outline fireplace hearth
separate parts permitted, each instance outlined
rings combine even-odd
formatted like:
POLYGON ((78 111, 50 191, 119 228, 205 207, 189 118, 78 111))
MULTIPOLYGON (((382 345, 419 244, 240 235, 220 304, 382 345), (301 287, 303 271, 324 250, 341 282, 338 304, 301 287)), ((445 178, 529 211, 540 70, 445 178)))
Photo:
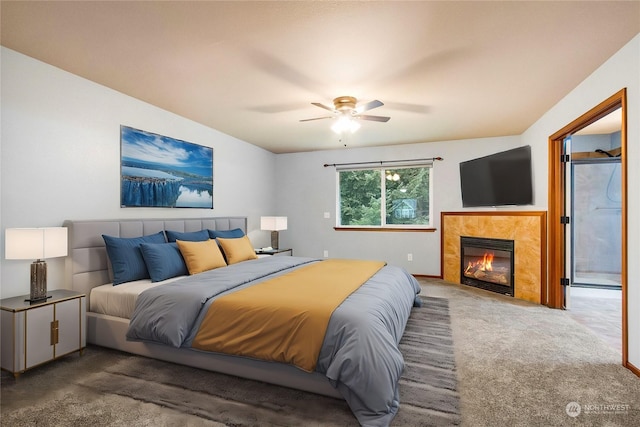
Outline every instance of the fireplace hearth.
POLYGON ((461 267, 460 276, 462 284, 479 288, 514 297, 514 240, 460 236, 461 254, 461 267))

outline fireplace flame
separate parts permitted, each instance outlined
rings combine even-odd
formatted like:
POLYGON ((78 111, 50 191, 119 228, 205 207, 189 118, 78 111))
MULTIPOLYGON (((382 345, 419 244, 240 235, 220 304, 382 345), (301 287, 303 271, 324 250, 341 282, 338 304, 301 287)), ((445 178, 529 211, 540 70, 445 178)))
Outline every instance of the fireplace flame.
POLYGON ((465 274, 473 273, 475 271, 493 271, 492 262, 493 262, 494 254, 491 252, 485 252, 482 259, 478 259, 476 262, 470 261, 467 267, 465 270, 465 274))

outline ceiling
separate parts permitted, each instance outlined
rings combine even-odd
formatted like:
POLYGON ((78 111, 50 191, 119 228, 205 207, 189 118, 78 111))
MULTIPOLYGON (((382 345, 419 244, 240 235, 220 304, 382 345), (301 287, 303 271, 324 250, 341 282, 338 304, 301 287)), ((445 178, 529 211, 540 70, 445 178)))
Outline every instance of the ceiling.
POLYGON ((8 1, 1 1, 1 41, 2 45, 276 153, 438 141, 520 134, 640 31, 640 1, 502 2, 344 2, 234 2, 8 1), (310 104, 315 101, 330 106, 334 97, 349 95, 364 103, 376 99, 386 104, 367 113, 392 117, 387 123, 364 121, 356 134, 340 137, 329 130, 333 120, 299 121, 329 113, 310 104))
POLYGON ((572 135, 605 135, 620 131, 622 128, 622 109, 618 108, 595 122, 581 129, 572 135))

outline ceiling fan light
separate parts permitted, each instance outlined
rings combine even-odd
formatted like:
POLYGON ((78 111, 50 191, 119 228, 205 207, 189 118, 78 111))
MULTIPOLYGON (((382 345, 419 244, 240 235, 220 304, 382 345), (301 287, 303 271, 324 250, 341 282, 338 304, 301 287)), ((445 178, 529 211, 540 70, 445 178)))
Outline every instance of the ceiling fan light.
POLYGON ((360 128, 360 123, 350 117, 346 115, 341 115, 335 122, 331 127, 331 128, 335 133, 340 134, 348 132, 353 133, 360 128))

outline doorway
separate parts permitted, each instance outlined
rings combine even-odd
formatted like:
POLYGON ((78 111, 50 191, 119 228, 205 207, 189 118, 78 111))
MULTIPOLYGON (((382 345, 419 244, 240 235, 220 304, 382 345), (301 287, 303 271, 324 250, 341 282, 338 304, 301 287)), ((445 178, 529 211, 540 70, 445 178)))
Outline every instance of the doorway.
POLYGON ((570 316, 596 334, 611 347, 620 353, 622 348, 621 311, 621 234, 622 230, 621 215, 622 194, 621 189, 621 110, 620 108, 570 136, 569 177, 565 196, 570 198, 571 213, 569 222, 571 243, 567 249, 570 269, 570 286, 565 293, 565 306, 570 316))
MULTIPOLYGON (((627 366, 627 319, 626 304, 627 258, 626 173, 626 89, 623 89, 566 126, 549 138, 549 288, 547 306, 554 308, 566 308, 570 300, 571 281, 576 278, 575 269, 577 262, 572 255, 572 243, 575 243, 570 225, 573 219, 572 201, 569 192, 575 175, 570 162, 572 137, 618 109, 621 115, 620 146, 618 153, 600 147, 605 157, 617 156, 619 160, 620 180, 619 189, 620 201, 619 212, 619 228, 616 234, 620 236, 619 245, 620 261, 621 314, 619 319, 622 343, 621 347, 623 365, 627 366)), ((615 160, 605 161, 615 166, 615 160)), ((587 159, 585 165, 590 163, 587 159)))

